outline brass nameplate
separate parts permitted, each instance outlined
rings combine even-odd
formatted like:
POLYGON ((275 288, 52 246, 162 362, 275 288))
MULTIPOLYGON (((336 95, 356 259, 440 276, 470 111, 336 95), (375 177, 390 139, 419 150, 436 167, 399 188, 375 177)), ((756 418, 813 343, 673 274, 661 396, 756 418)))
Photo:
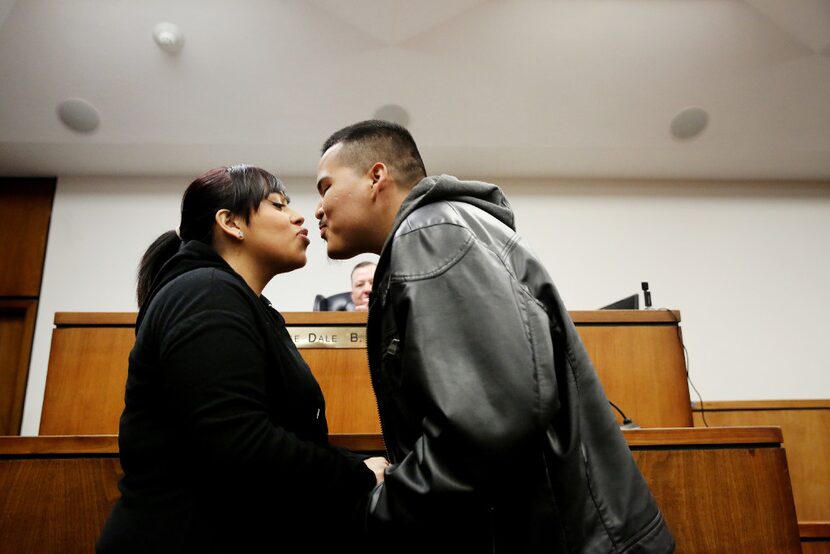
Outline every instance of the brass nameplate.
POLYGON ((366 348, 366 327, 324 326, 287 326, 288 333, 298 348, 366 348))

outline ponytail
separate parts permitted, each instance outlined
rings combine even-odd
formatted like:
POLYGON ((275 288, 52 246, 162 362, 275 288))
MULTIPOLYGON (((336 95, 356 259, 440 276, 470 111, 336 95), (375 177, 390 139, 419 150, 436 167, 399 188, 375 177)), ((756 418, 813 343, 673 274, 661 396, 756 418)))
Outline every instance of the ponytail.
POLYGON ((139 266, 137 282, 137 298, 139 309, 143 306, 151 290, 152 283, 163 265, 178 252, 181 240, 175 231, 170 230, 164 233, 160 236, 148 247, 141 260, 139 266))

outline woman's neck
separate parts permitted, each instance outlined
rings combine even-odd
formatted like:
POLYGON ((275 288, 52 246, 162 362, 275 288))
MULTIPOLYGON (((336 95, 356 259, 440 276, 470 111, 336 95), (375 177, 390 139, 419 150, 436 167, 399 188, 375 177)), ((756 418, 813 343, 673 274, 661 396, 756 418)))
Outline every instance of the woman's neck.
POLYGON ((218 250, 219 254, 234 271, 241 276, 246 283, 257 296, 261 295, 264 288, 273 276, 262 270, 260 266, 238 249, 229 248, 218 250))

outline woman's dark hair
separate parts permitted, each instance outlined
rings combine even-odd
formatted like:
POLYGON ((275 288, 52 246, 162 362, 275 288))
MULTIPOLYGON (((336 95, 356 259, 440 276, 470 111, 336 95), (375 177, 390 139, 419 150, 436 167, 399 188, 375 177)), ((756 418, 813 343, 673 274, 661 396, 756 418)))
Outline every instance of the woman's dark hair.
POLYGON ((209 170, 195 179, 188 187, 183 196, 181 206, 181 219, 178 231, 167 231, 157 238, 144 253, 139 265, 137 284, 137 297, 139 308, 143 306, 151 290, 153 282, 164 264, 178 252, 181 243, 195 239, 211 246, 216 213, 222 209, 227 209, 232 213, 242 216, 248 222, 251 214, 257 210, 261 201, 274 192, 287 196, 284 184, 275 176, 260 168, 241 164, 209 170))

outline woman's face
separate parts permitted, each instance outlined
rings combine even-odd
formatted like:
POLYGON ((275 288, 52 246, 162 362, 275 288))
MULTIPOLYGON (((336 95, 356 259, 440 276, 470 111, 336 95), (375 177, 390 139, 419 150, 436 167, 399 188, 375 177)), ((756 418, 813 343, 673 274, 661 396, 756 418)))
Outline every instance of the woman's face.
POLYGON ((304 218, 288 206, 286 198, 281 193, 271 193, 260 204, 257 210, 252 212, 245 230, 244 247, 257 264, 274 275, 291 271, 306 265, 306 250, 309 244, 308 231, 303 226, 304 218))

